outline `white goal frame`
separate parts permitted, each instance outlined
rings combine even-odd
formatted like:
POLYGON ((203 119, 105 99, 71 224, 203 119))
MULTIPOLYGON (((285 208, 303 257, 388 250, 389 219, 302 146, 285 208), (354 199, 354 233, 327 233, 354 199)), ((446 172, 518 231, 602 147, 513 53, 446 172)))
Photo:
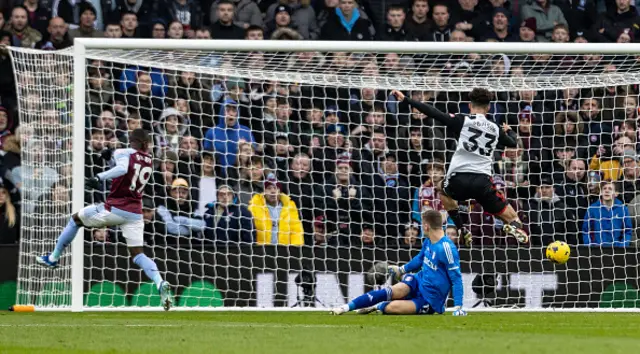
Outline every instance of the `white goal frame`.
MULTIPOLYGON (((85 93, 87 49, 104 49, 133 50, 138 49, 173 50, 230 51, 247 52, 251 51, 274 52, 303 52, 307 51, 332 52, 420 53, 429 54, 451 53, 456 54, 468 53, 491 54, 511 53, 518 54, 621 54, 640 53, 640 44, 628 43, 623 44, 611 43, 570 43, 566 44, 552 43, 543 43, 451 42, 356 42, 344 41, 340 42, 320 41, 257 41, 235 40, 196 40, 76 38, 72 52, 74 63, 74 87, 73 130, 72 207, 75 212, 84 207, 84 164, 85 132, 84 119, 79 119, 85 116, 85 93)), ((37 308, 37 310, 82 312, 86 310, 93 311, 158 311, 162 308, 137 307, 133 308, 88 308, 83 305, 84 289, 84 237, 76 237, 71 246, 71 308, 37 308)), ((627 308, 623 309, 604 309, 592 308, 576 309, 548 308, 528 311, 569 312, 587 311, 596 312, 640 312, 640 309, 627 308)), ((527 309, 514 310, 489 309, 489 311, 527 311, 527 309)), ((209 310, 231 310, 228 308, 213 308, 209 310)), ((202 308, 190 308, 190 310, 207 310, 202 308)), ((264 309, 268 310, 287 310, 285 309, 264 309)), ((484 311, 481 309, 475 309, 471 311, 484 311)), ((232 308, 246 310, 248 308, 232 308)))

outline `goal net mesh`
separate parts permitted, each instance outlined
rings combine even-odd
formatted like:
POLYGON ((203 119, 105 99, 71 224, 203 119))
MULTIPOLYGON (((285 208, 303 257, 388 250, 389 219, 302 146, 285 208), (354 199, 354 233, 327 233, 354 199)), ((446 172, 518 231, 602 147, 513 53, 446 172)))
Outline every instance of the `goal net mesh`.
MULTIPOLYGON (((393 88, 451 114, 468 112, 468 92, 474 87, 488 87, 497 94, 489 115, 499 124, 508 123, 518 134, 518 148, 499 148, 495 155, 493 184, 517 211, 531 237, 531 245, 519 245, 502 232, 502 222, 486 212, 473 200, 460 204, 460 215, 473 236, 470 246, 458 238, 455 227, 448 219, 445 233, 459 245, 467 307, 574 308, 637 307, 638 290, 636 238, 637 180, 639 59, 633 55, 479 53, 475 54, 180 51, 88 49, 84 87, 73 87, 73 52, 46 52, 12 49, 19 98, 22 153, 22 219, 18 303, 50 307, 70 307, 71 261, 67 250, 57 270, 41 270, 33 258, 52 249, 72 210, 70 200, 72 144, 85 144, 85 178, 91 177, 111 167, 110 151, 128 146, 128 131, 141 127, 153 132, 154 171, 144 191, 145 246, 168 281, 175 285, 178 306, 187 308, 236 307, 327 307, 337 305, 376 286, 390 285, 384 273, 388 264, 404 264, 419 252, 422 240, 420 213, 427 209, 445 211, 439 199, 442 178, 457 144, 452 132, 389 94, 393 88), (573 255, 567 265, 555 265, 545 259, 545 247, 555 239, 570 243, 573 255), (85 117, 73 117, 73 90, 85 92, 85 117), (72 120, 84 120, 85 139, 72 140, 72 120)), ((85 229, 84 302, 85 307, 158 307, 158 293, 130 259, 119 228, 85 229)), ((85 190, 85 204, 105 202, 109 184, 102 190, 85 190)))

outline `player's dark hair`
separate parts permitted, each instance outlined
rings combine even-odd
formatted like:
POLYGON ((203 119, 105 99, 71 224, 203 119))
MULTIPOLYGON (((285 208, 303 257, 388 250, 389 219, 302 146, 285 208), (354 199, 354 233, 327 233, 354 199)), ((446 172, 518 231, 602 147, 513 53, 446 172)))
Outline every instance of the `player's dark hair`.
POLYGON ((426 223, 429 227, 429 228, 434 230, 439 229, 441 229, 443 224, 442 216, 440 212, 435 210, 427 210, 422 213, 422 217, 423 223, 426 223))
POLYGON ((469 94, 470 103, 474 106, 488 106, 491 102, 493 98, 493 93, 488 90, 489 89, 483 88, 474 88, 469 94))
POLYGON ((146 130, 138 128, 138 129, 133 130, 130 134, 129 139, 132 144, 138 144, 142 148, 146 146, 151 142, 151 138, 149 134, 146 130))

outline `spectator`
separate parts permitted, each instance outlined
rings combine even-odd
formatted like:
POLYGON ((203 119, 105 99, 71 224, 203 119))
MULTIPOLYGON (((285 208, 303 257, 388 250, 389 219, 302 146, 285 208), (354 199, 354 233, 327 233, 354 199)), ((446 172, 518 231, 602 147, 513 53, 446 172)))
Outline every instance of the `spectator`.
POLYGON ((4 30, 10 32, 12 36, 11 39, 11 43, 13 46, 27 48, 35 48, 36 44, 42 40, 42 36, 40 32, 29 26, 28 13, 24 6, 19 5, 14 7, 11 14, 10 22, 5 25, 4 30))
POLYGON ((588 146, 588 142, 583 134, 584 126, 580 119, 580 116, 575 112, 560 112, 556 114, 554 132, 555 130, 555 144, 556 146, 561 144, 571 149, 576 152, 576 156, 580 158, 587 158, 587 153, 586 146, 588 146))
POLYGON ((10 116, 6 108, 0 105, 0 148, 4 147, 4 143, 7 138, 13 135, 12 131, 14 127, 13 121, 10 116))
MULTIPOLYGON (((421 229, 420 225, 416 222, 412 222, 404 227, 404 233, 401 242, 401 246, 411 248, 417 248, 421 247, 421 243, 419 242, 421 229)), ((456 233, 457 236, 457 230, 456 233)))
POLYGON ((408 32, 405 26, 405 21, 406 17, 405 8, 401 5, 395 5, 393 4, 388 7, 386 17, 386 24, 381 30, 377 32, 377 39, 383 41, 417 41, 419 38, 412 36, 414 35, 408 32))
POLYGON ((262 27, 254 26, 252 25, 247 28, 245 32, 245 37, 243 37, 247 40, 263 40, 264 38, 264 31, 262 27))
POLYGON ((158 167, 154 172, 150 181, 145 188, 146 193, 155 197, 156 204, 164 204, 168 194, 168 192, 172 184, 178 177, 177 165, 178 157, 176 153, 172 151, 166 151, 162 156, 158 167))
POLYGON ((221 167, 224 168, 234 164, 237 153, 238 143, 242 140, 252 143, 256 142, 249 128, 238 123, 238 106, 235 101, 227 99, 224 103, 220 110, 218 126, 212 128, 206 133, 205 140, 203 144, 204 149, 210 151, 215 151, 217 159, 221 167))
POLYGON ((629 29, 625 28, 618 35, 617 40, 616 38, 616 43, 629 43, 634 42, 635 38, 634 36, 634 32, 629 29))
POLYGON ((121 83, 120 89, 126 92, 125 98, 116 98, 116 101, 121 101, 123 105, 130 107, 136 107, 143 122, 143 128, 150 129, 150 125, 162 110, 164 105, 160 97, 164 97, 164 90, 157 84, 166 82, 164 75, 160 72, 150 72, 133 67, 123 71, 121 76, 124 80, 121 83))
POLYGON ((194 181, 194 185, 196 186, 197 196, 193 196, 198 203, 198 208, 196 212, 199 215, 204 215, 208 207, 207 205, 211 203, 215 204, 217 201, 216 197, 219 192, 219 187, 221 183, 218 178, 214 155, 209 152, 202 152, 201 157, 202 165, 200 177, 194 181))
POLYGON ((4 172, 0 176, 4 181, 5 185, 7 186, 13 181, 11 173, 13 169, 21 164, 21 155, 19 133, 21 129, 18 127, 15 135, 7 135, 2 141, 2 152, 0 152, 2 156, 0 160, 1 164, 0 171, 4 172))
POLYGON ((313 222, 313 238, 312 242, 306 244, 312 245, 319 246, 337 246, 337 241, 336 232, 328 229, 325 215, 321 214, 316 217, 313 222))
POLYGON ((123 31, 121 26, 120 23, 116 22, 112 22, 106 24, 104 35, 108 38, 122 38, 123 34, 123 31))
POLYGON ((371 220, 368 211, 372 210, 370 195, 357 181, 352 175, 351 163, 348 156, 342 156, 337 160, 335 173, 330 175, 319 188, 324 190, 318 190, 317 195, 323 196, 323 204, 326 208, 327 227, 337 230, 338 244, 342 246, 357 245, 369 245, 375 242, 371 220))
POLYGON ((47 29, 48 33, 48 38, 44 39, 37 44, 36 43, 36 47, 43 50, 58 50, 67 48, 72 46, 73 44, 67 32, 67 25, 62 18, 58 17, 54 17, 49 21, 49 25, 47 29))
POLYGON ((57 1, 53 1, 51 5, 51 17, 61 17, 65 23, 69 24, 75 28, 80 22, 80 17, 83 11, 81 10, 87 5, 93 6, 85 0, 74 1, 64 0, 57 1))
MULTIPOLYGON (((169 25, 167 33, 167 37, 171 39, 181 39, 185 38, 183 24, 182 24, 178 21, 171 21, 169 25)), ((195 36, 195 31, 194 34, 195 36)))
POLYGON ((617 247, 624 247, 629 246, 631 240, 633 227, 628 208, 619 200, 615 196, 616 193, 615 184, 609 181, 606 181, 601 184, 601 188, 600 200, 589 206, 583 223, 582 230, 583 243, 587 245, 617 247))
POLYGON ((551 0, 535 0, 535 1, 522 7, 521 13, 521 17, 526 19, 532 17, 536 19, 537 35, 537 41, 546 42, 550 40, 554 26, 558 24, 568 25, 563 13, 558 6, 551 4, 551 0))
MULTIPOLYGON (((490 20, 488 14, 492 12, 482 11, 478 5, 478 0, 458 0, 459 10, 455 18, 457 22, 455 25, 455 29, 459 30, 464 32, 466 36, 477 39, 482 37, 486 29, 486 25, 490 20)), ((505 15, 507 18, 511 16, 505 11, 505 15)), ((495 16, 497 8, 495 9, 492 14, 495 16)))
POLYGON ((195 29, 200 28, 203 24, 203 12, 199 1, 193 0, 167 0, 163 7, 163 13, 162 17, 166 22, 170 24, 175 21, 181 24, 183 28, 183 32, 186 33, 186 38, 195 38, 195 29))
POLYGON ((629 138, 625 136, 620 136, 615 142, 613 147, 611 148, 607 146, 600 146, 590 162, 589 169, 594 171, 598 171, 602 174, 604 179, 615 181, 619 180, 622 175, 621 160, 625 150, 630 150, 635 151, 635 146, 629 138))
POLYGON ((37 30, 41 34, 45 33, 49 24, 49 20, 52 18, 50 9, 45 5, 40 4, 40 0, 24 0, 22 4, 28 13, 29 23, 33 29, 37 30))
POLYGON ((509 14, 507 10, 503 8, 495 8, 492 18, 492 26, 488 33, 484 35, 484 41, 489 40, 494 40, 500 42, 509 41, 512 37, 509 31, 509 14))
POLYGON ((236 242, 253 243, 256 239, 256 232, 254 226, 253 217, 250 211, 245 206, 238 204, 232 188, 227 185, 221 185, 217 191, 217 197, 214 201, 207 204, 204 218, 206 223, 205 238, 212 241, 221 242, 236 242))
POLYGON ((234 165, 227 167, 225 171, 226 179, 234 183, 240 178, 240 172, 242 168, 251 168, 251 160, 255 153, 252 144, 243 140, 238 143, 238 150, 237 157, 235 161, 234 165))
POLYGON ((116 133, 121 146, 129 146, 129 137, 133 130, 138 129, 142 127, 142 123, 140 117, 138 113, 134 111, 128 115, 128 117, 124 121, 124 129, 118 129, 116 133))
POLYGON ((120 19, 127 13, 132 13, 136 15, 137 21, 145 36, 150 29, 151 22, 157 13, 157 7, 164 8, 168 6, 165 2, 170 0, 115 0, 116 6, 111 16, 120 19))
POLYGON ((0 74, 0 103, 9 108, 17 106, 16 92, 15 85, 15 80, 11 58, 6 47, 11 46, 12 37, 11 33, 1 29, 2 25, 0 23, 0 49, 0 74))
POLYGON ((604 43, 609 42, 616 42, 619 35, 625 29, 630 29, 634 36, 637 36, 638 32, 637 24, 640 23, 636 8, 630 4, 631 0, 615 0, 616 8, 611 11, 600 14, 591 28, 588 38, 590 42, 600 42, 604 43))
POLYGON ((238 202, 242 205, 248 206, 254 195, 259 193, 263 193, 264 189, 264 185, 263 182, 266 170, 265 165, 262 158, 258 156, 252 156, 249 167, 240 167, 239 171, 240 171, 238 180, 236 181, 236 187, 235 189, 237 193, 238 202))
MULTIPOLYGON (((180 137, 178 153, 179 157, 178 164, 178 173, 183 176, 192 178, 190 185, 196 185, 193 182, 201 173, 202 162, 199 143, 199 140, 192 136, 187 134, 180 137)), ((194 200, 198 200, 196 191, 192 191, 192 196, 194 200)))
POLYGON ((168 234, 180 236, 198 237, 204 231, 205 225, 204 220, 195 217, 194 214, 195 209, 189 191, 190 185, 184 178, 177 178, 171 183, 170 198, 167 198, 165 205, 158 206, 157 211, 165 223, 168 234))
POLYGON ((269 174, 264 181, 264 193, 254 195, 250 202, 249 209, 253 216, 257 233, 256 241, 258 244, 289 245, 294 245, 299 246, 304 244, 303 231, 302 223, 299 218, 299 213, 296 205, 289 196, 281 192, 281 186, 274 174, 269 174))
POLYGON ((94 26, 96 19, 96 10, 89 2, 85 2, 81 4, 80 11, 80 18, 79 25, 77 28, 69 30, 69 36, 72 42, 74 38, 88 37, 91 38, 97 38, 105 36, 102 31, 96 29, 94 26))
POLYGON ((373 174, 378 170, 378 164, 379 162, 389 150, 387 146, 386 133, 382 130, 377 130, 372 133, 371 138, 367 144, 362 149, 358 149, 354 154, 354 160, 359 161, 357 171, 361 176, 362 183, 365 185, 372 185, 371 180, 373 178, 373 174))
POLYGON ((429 4, 427 0, 412 0, 411 12, 409 18, 405 22, 405 28, 408 33, 420 41, 426 41, 430 40, 431 29, 433 25, 432 20, 428 18, 429 4))
POLYGON ((432 32, 428 40, 438 42, 446 42, 450 40, 451 32, 455 29, 451 22, 450 15, 449 7, 446 5, 441 3, 434 6, 433 5, 432 14, 433 21, 432 32))
POLYGON ((14 244, 18 241, 20 233, 20 216, 19 209, 12 203, 8 189, 0 178, 0 244, 14 244))
POLYGON ((585 134, 588 138, 588 156, 594 156, 601 146, 609 146, 612 142, 612 126, 608 123, 602 122, 601 109, 601 104, 599 100, 595 98, 584 98, 580 106, 579 114, 582 121, 585 122, 585 134))
POLYGON ((169 235, 163 222, 161 216, 157 213, 156 206, 152 199, 147 198, 143 198, 142 205, 142 213, 144 225, 144 239, 149 245, 164 246, 178 243, 175 238, 169 235))
POLYGON ((159 19, 152 22, 151 31, 151 38, 156 39, 162 39, 167 38, 167 32, 166 23, 162 20, 159 19))
MULTIPOLYGON (((85 152, 85 176, 88 178, 92 178, 105 171, 108 163, 111 157, 111 153, 106 149, 105 135, 103 130, 98 128, 91 129, 90 141, 85 152)), ((98 203, 102 202, 106 199, 104 186, 99 189, 87 189, 85 192, 85 200, 89 203, 98 203)))
POLYGON ((122 30, 122 38, 133 38, 140 37, 139 29, 139 25, 138 18, 136 13, 129 11, 127 11, 122 14, 120 23, 122 30))
POLYGON ((30 154, 33 163, 29 165, 15 167, 12 171, 12 182, 19 190, 23 198, 22 211, 28 213, 32 213, 36 203, 45 192, 59 180, 59 176, 55 169, 48 166, 45 162, 44 149, 44 145, 41 141, 31 138, 27 144, 25 152, 30 154), (29 188, 23 188, 26 184, 29 188))
POLYGON ((569 30, 569 29, 566 25, 562 24, 558 24, 553 27, 551 41, 557 43, 568 43, 570 39, 569 30))
POLYGON ((211 34, 211 30, 208 28, 200 28, 195 30, 195 39, 212 39, 211 34))
POLYGON ((523 147, 522 140, 518 139, 516 148, 505 148, 504 152, 499 160, 496 160, 496 170, 503 180, 506 188, 510 189, 509 194, 516 196, 516 198, 522 194, 526 196, 525 190, 528 190, 529 184, 529 159, 528 154, 523 147))
POLYGON ((373 184, 370 188, 373 199, 373 214, 379 216, 374 219, 375 234, 381 237, 385 237, 384 243, 389 247, 396 247, 399 241, 397 238, 401 233, 400 225, 405 225, 410 221, 411 205, 409 184, 403 176, 399 175, 398 170, 397 158, 395 153, 388 152, 380 159, 378 167, 372 178, 373 184))
POLYGON ((536 37, 537 27, 537 21, 535 17, 531 17, 524 20, 521 24, 519 30, 519 38, 515 41, 524 42, 533 42, 537 41, 536 37))
POLYGON ((592 28, 594 22, 598 16, 595 4, 596 0, 583 0, 579 1, 567 0, 554 0, 554 4, 559 7, 568 23, 568 27, 573 33, 584 32, 592 28))
POLYGON ((266 23, 266 37, 277 40, 284 39, 283 36, 289 36, 285 39, 303 39, 301 35, 296 31, 291 19, 292 9, 286 5, 280 5, 275 10, 275 16, 273 20, 266 23))
POLYGON ((530 201, 530 210, 529 215, 531 234, 530 241, 532 245, 539 246, 543 246, 547 245, 555 240, 563 240, 572 245, 577 244, 577 229, 574 220, 576 220, 574 211, 566 206, 564 202, 554 191, 551 179, 543 177, 535 195, 530 201))
POLYGON ((281 172, 284 174, 283 192, 291 197, 294 202, 299 208, 301 213, 303 226, 305 233, 305 244, 312 244, 310 237, 313 233, 312 221, 314 220, 314 210, 323 209, 320 201, 315 195, 314 186, 314 182, 311 176, 311 160, 307 154, 299 153, 293 157, 289 169, 281 172))
POLYGON ((447 219, 446 209, 442 203, 440 197, 443 188, 442 184, 445 176, 445 169, 443 164, 437 160, 427 165, 426 173, 426 177, 423 184, 419 188, 415 190, 412 200, 412 220, 418 223, 418 225, 422 225, 421 214, 427 210, 437 210, 443 215, 443 221, 447 219))
POLYGON ((185 117, 177 109, 169 107, 164 109, 156 126, 155 145, 157 154, 161 156, 163 152, 168 150, 178 152, 179 142, 180 138, 184 135, 188 127, 185 117))
POLYGON ((346 148, 346 142, 345 135, 347 130, 343 125, 335 124, 327 126, 325 134, 325 141, 322 148, 314 150, 314 171, 320 173, 324 173, 324 178, 327 179, 335 170, 335 163, 338 157, 348 152, 346 148))
MULTIPOLYGON (((259 7, 253 0, 234 0, 235 10, 233 16, 233 23, 245 30, 246 30, 251 26, 263 27, 263 16, 259 7)), ((214 23, 218 21, 220 16, 218 12, 218 7, 220 3, 225 2, 220 0, 215 0, 210 9, 210 14, 209 18, 211 23, 214 23)), ((268 13, 266 17, 269 17, 268 13)))
POLYGON ((321 30, 320 40, 373 40, 375 33, 370 21, 362 17, 359 9, 356 4, 355 0, 340 0, 339 4, 334 13, 330 13, 328 18, 321 30))
POLYGON ((640 165, 638 162, 640 157, 635 150, 627 149, 622 156, 623 164, 623 174, 621 182, 620 194, 619 196, 625 204, 630 205, 631 202, 640 191, 640 165))
POLYGON ((583 159, 573 159, 569 164, 569 166, 562 181, 557 181, 555 190, 559 197, 563 198, 566 204, 567 208, 571 209, 576 214, 576 221, 580 221, 584 219, 585 214, 589 204, 587 196, 588 196, 587 180, 586 175, 586 165, 583 159))
MULTIPOLYGON (((215 9, 217 17, 215 22, 212 17, 211 34, 213 39, 242 39, 244 36, 244 32, 243 28, 235 24, 234 25, 235 9, 235 4, 230 0, 219 0, 217 6, 215 9)), ((214 8, 212 5, 212 12, 214 8)))

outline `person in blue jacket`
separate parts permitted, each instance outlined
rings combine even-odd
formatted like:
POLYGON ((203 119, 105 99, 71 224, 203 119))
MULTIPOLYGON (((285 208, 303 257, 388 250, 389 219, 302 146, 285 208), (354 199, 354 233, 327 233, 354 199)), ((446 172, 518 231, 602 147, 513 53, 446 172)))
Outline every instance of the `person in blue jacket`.
POLYGON ((219 116, 219 121, 216 127, 209 129, 206 134, 203 144, 204 150, 215 152, 217 161, 222 168, 233 165, 236 159, 238 148, 238 143, 242 140, 253 144, 255 140, 249 128, 238 123, 238 105, 236 101, 227 98, 220 109, 219 116))
POLYGON ((615 184, 610 181, 602 182, 601 189, 600 200, 589 206, 583 223, 582 230, 583 243, 587 245, 595 245, 619 247, 629 246, 631 240, 633 227, 628 208, 619 199, 615 198, 615 184))
POLYGON ((247 208, 236 203, 236 199, 233 189, 227 185, 223 185, 218 188, 217 195, 217 201, 214 203, 209 203, 205 212, 204 218, 206 226, 205 231, 205 239, 218 242, 242 242, 251 243, 255 242, 256 235, 252 215, 247 208))

